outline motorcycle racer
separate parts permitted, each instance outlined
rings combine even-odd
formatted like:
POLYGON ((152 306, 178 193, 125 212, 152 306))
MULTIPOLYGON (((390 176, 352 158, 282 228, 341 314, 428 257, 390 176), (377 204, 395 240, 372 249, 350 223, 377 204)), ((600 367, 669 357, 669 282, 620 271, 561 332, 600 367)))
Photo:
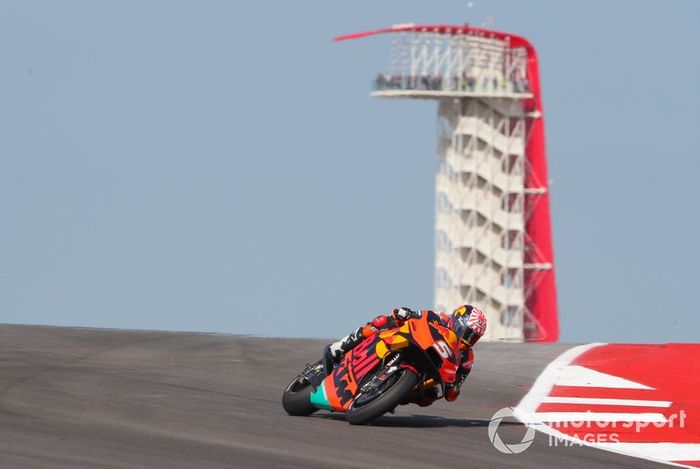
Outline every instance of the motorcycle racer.
MULTIPOLYGON (((485 332, 487 323, 484 313, 479 309, 471 305, 462 305, 453 311, 451 315, 435 311, 440 318, 442 325, 454 331, 460 340, 460 355, 459 364, 454 383, 446 383, 445 394, 445 400, 454 401, 459 395, 461 386, 473 367, 474 359, 473 346, 485 332)), ((406 320, 413 318, 419 318, 431 311, 414 311, 404 306, 393 310, 390 315, 381 315, 339 340, 328 345, 324 352, 324 369, 332 370, 334 364, 340 362, 343 356, 366 338, 378 333, 397 327, 401 327, 406 320)), ((421 406, 427 406, 433 403, 438 397, 438 390, 434 387, 429 387, 410 397, 410 402, 414 402, 421 406)))

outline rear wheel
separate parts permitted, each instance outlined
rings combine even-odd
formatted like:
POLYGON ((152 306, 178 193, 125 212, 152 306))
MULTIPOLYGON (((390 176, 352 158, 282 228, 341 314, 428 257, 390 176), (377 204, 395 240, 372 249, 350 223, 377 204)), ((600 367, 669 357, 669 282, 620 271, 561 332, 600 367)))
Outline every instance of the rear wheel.
POLYGON ((318 409, 310 403, 310 396, 313 391, 311 383, 301 377, 298 377, 288 385, 283 394, 282 403, 284 410, 289 414, 295 416, 307 416, 313 413, 318 409))
POLYGON ((355 425, 367 423, 394 409, 411 391, 418 383, 418 376, 413 372, 407 369, 403 369, 397 372, 398 377, 387 381, 387 386, 370 394, 359 393, 355 398, 346 413, 346 420, 351 424, 355 425))

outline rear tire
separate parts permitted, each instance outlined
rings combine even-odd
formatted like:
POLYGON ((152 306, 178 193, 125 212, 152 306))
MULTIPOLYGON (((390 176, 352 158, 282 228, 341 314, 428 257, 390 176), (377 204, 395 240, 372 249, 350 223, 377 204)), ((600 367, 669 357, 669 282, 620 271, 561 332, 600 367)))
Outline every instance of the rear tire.
POLYGON ((288 385, 283 394, 282 399, 282 404, 284 409, 289 415, 298 416, 308 416, 318 410, 318 409, 310 403, 310 396, 313 390, 311 383, 308 382, 304 383, 300 382, 300 378, 298 377, 288 385))
POLYGON ((411 391, 418 383, 418 376, 413 372, 405 368, 401 377, 386 391, 374 400, 360 407, 355 408, 352 403, 346 414, 346 418, 347 422, 353 425, 357 425, 364 424, 373 420, 394 409, 411 391))

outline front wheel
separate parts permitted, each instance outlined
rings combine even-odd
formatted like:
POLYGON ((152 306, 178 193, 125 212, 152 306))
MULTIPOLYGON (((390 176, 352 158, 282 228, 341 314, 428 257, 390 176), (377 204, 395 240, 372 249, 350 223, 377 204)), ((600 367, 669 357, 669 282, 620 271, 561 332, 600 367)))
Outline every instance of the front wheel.
POLYGON ((413 372, 407 369, 402 369, 398 378, 389 383, 388 387, 378 391, 375 396, 366 396, 361 393, 356 396, 346 413, 346 419, 348 423, 355 425, 363 424, 369 422, 394 409, 411 391, 418 383, 418 376, 413 372))

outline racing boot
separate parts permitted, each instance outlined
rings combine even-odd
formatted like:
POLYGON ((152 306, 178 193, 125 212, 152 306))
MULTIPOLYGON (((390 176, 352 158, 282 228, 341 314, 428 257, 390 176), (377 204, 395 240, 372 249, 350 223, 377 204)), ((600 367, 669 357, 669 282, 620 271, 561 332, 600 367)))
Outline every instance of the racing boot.
POLYGON ((339 340, 328 345, 324 348, 323 360, 324 370, 327 376, 331 373, 336 363, 339 363, 343 356, 362 341, 365 337, 363 331, 363 327, 359 327, 355 331, 339 340))

